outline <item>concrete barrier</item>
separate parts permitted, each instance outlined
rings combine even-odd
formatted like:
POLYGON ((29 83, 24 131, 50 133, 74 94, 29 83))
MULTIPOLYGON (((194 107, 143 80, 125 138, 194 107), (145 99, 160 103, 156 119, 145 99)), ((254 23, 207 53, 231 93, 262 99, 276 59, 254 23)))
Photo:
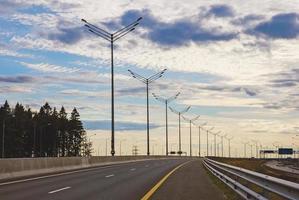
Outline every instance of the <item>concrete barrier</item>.
MULTIPOLYGON (((56 157, 34 158, 18 158, 4 159, 0 159, 0 180, 9 179, 27 176, 38 175, 52 173, 56 173, 65 171, 85 168, 112 164, 123 163, 142 160, 153 159, 165 159, 165 156, 122 156, 106 157, 97 156, 93 157, 56 157)), ((167 158, 172 158, 171 156, 167 158)))

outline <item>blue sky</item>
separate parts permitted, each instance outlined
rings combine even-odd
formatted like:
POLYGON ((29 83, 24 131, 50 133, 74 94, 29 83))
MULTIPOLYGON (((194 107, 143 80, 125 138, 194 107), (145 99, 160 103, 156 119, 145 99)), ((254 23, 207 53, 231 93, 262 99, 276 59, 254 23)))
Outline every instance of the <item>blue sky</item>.
MULTIPOLYGON (((86 31, 80 19, 84 18, 100 27, 113 32, 141 16, 144 18, 136 30, 117 42, 115 52, 115 70, 116 118, 118 139, 134 138, 140 142, 140 150, 144 151, 146 121, 145 92, 144 85, 131 77, 127 70, 131 69, 147 77, 167 67, 165 75, 151 85, 150 91, 163 96, 171 96, 180 91, 182 95, 171 105, 179 109, 191 104, 191 111, 185 116, 192 117, 201 114, 201 123, 206 121, 217 129, 234 137, 236 150, 242 149, 241 142, 257 139, 270 148, 274 142, 279 141, 283 145, 289 145, 294 142, 289 139, 297 134, 298 101, 299 63, 298 53, 299 47, 299 6, 295 1, 287 0, 282 2, 267 0, 261 4, 256 0, 245 3, 230 0, 220 1, 189 0, 184 2, 177 0, 170 1, 165 0, 113 1, 106 0, 96 1, 63 0, 59 1, 48 1, 2 0, 0 10, 0 102, 7 100, 12 104, 19 102, 37 109, 47 101, 54 107, 64 106, 70 111, 73 107, 77 107, 90 135, 96 133, 92 140, 98 147, 102 148, 104 139, 109 138, 110 100, 110 57, 109 44, 86 31)), ((164 139, 164 106, 150 98, 151 105, 152 143, 162 146, 164 139)), ((177 116, 169 113, 171 143, 177 144, 177 116)), ((183 139, 186 146, 188 141, 187 130, 183 139)), ((128 141, 125 149, 129 152, 132 144, 128 141)))

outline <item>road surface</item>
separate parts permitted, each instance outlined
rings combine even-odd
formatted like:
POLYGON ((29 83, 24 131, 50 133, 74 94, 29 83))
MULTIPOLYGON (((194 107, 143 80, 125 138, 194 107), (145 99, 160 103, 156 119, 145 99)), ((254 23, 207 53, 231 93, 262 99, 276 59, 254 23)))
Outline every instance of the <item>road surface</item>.
MULTIPOLYGON (((198 161, 190 161, 190 159, 164 159, 160 160, 151 160, 101 167, 69 173, 32 180, 23 181, 15 183, 6 184, 0 183, 0 200, 22 200, 26 199, 35 200, 45 200, 49 199, 54 200, 80 200, 84 199, 93 200, 106 199, 104 200, 116 199, 129 200, 140 199, 146 194, 167 174, 175 168, 184 163, 186 163, 169 177, 170 183, 167 179, 161 186, 157 192, 157 194, 161 193, 160 189, 166 188, 165 194, 162 199, 174 199, 172 198, 167 198, 166 193, 170 194, 168 190, 174 191, 171 187, 173 186, 171 182, 175 181, 180 185, 175 185, 174 187, 180 187, 181 183, 179 179, 186 173, 190 175, 198 172, 203 173, 202 168, 198 161)), ((195 179, 196 183, 201 181, 203 180, 195 179)), ((156 200, 155 196, 151 196, 156 200)), ((184 192, 183 190, 179 192, 184 192)))

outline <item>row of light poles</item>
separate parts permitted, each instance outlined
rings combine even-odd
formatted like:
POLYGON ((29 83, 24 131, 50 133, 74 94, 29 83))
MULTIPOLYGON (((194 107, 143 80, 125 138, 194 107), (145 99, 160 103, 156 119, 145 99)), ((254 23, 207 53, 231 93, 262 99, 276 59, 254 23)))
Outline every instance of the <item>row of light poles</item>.
MULTIPOLYGON (((97 36, 109 42, 111 51, 111 155, 114 156, 115 154, 115 139, 114 102, 114 43, 129 33, 135 30, 136 26, 138 26, 143 17, 140 17, 134 21, 130 24, 113 33, 107 31, 101 28, 90 23, 84 19, 81 20, 84 24, 88 31, 97 36)), ((149 77, 145 77, 140 75, 135 72, 128 70, 133 78, 137 79, 145 84, 146 84, 147 104, 147 155, 150 155, 149 132, 149 84, 158 79, 162 77, 162 76, 167 69, 163 69, 162 71, 155 74, 149 77)), ((159 97, 153 93, 154 98, 164 103, 165 103, 166 113, 166 127, 165 131, 166 143, 166 155, 168 155, 168 115, 167 117, 168 104, 179 96, 180 93, 178 93, 172 97, 166 98, 159 97)), ((179 154, 182 154, 181 145, 181 115, 187 112, 190 108, 190 105, 184 109, 179 111, 173 108, 169 107, 171 111, 179 116, 179 154)), ((190 155, 192 155, 192 135, 191 124, 199 118, 199 116, 192 119, 189 119, 182 116, 186 121, 189 121, 190 127, 190 155)), ((213 127, 207 130, 207 155, 209 155, 208 148, 208 136, 209 132, 213 129, 213 127)), ((200 129, 205 125, 199 125, 199 155, 201 155, 200 150, 200 129)), ((214 139, 215 150, 216 148, 216 133, 214 139)), ((230 138, 229 141, 230 144, 230 138)))

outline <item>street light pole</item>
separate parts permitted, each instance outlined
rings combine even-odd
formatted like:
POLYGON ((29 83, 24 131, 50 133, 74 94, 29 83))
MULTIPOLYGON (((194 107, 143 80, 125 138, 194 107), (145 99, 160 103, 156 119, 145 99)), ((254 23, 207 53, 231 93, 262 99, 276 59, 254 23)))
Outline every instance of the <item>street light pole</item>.
POLYGON ((184 118, 186 117, 182 116, 184 120, 189 122, 190 130, 190 158, 192 155, 192 126, 191 126, 193 122, 197 120, 200 116, 199 114, 198 116, 197 116, 192 119, 184 118))
POLYGON ((187 110, 189 110, 191 106, 189 106, 184 109, 180 111, 178 111, 170 107, 169 108, 171 111, 179 116, 179 152, 178 152, 181 157, 182 152, 181 149, 181 115, 187 112, 189 111, 187 110))
POLYGON ((249 143, 247 142, 243 142, 244 146, 244 158, 246 158, 246 145, 249 143))
POLYGON ((206 139, 207 137, 207 156, 209 156, 209 141, 208 137, 209 133, 208 135, 209 131, 210 131, 214 129, 214 127, 210 128, 209 130, 207 129, 206 128, 207 135, 206 139))
POLYGON ((166 156, 168 156, 168 104, 174 100, 179 96, 180 92, 177 93, 177 94, 171 97, 167 98, 158 97, 155 93, 152 93, 152 94, 156 100, 160 101, 161 102, 165 103, 165 107, 166 121, 166 127, 165 131, 166 131, 165 135, 166 139, 166 156))
POLYGON ((122 141, 125 142, 127 140, 124 139, 122 140, 120 140, 120 157, 122 154, 122 150, 121 149, 122 145, 122 141))
MULTIPOLYGON (((198 139, 199 147, 199 157, 201 157, 201 131, 200 131, 203 126, 207 125, 207 122, 204 123, 200 125, 198 125, 198 132, 199 130, 198 135, 199 133, 198 137, 199 141, 198 139)), ((193 123, 195 126, 197 125, 193 123)))
POLYGON ((115 152, 115 142, 114 138, 115 134, 114 115, 114 42, 123 37, 134 30, 135 30, 135 28, 139 23, 139 21, 143 18, 141 17, 140 17, 132 23, 117 31, 113 33, 111 33, 88 22, 84 19, 80 19, 85 25, 89 31, 97 36, 98 36, 110 42, 111 54, 111 155, 114 156, 115 152))
POLYGON ((224 157, 224 151, 223 138, 224 137, 227 135, 225 134, 226 135, 221 135, 221 144, 222 148, 221 146, 222 150, 221 149, 222 152, 222 157, 224 157))
POLYGON ((228 141, 228 145, 229 155, 229 159, 231 156, 230 145, 230 141, 234 138, 232 136, 231 138, 225 137, 228 141))
POLYGON ((134 78, 146 84, 147 102, 147 154, 149 157, 150 153, 149 135, 149 84, 162 77, 162 76, 165 72, 168 69, 163 69, 163 70, 147 78, 140 75, 130 70, 128 70, 132 76, 134 78))
POLYGON ((256 140, 252 140, 252 141, 254 144, 256 148, 256 158, 258 158, 258 141, 256 140))
POLYGON ((212 133, 214 136, 214 157, 216 157, 216 142, 217 144, 216 140, 216 136, 220 133, 222 132, 220 131, 216 132, 218 133, 212 133))

